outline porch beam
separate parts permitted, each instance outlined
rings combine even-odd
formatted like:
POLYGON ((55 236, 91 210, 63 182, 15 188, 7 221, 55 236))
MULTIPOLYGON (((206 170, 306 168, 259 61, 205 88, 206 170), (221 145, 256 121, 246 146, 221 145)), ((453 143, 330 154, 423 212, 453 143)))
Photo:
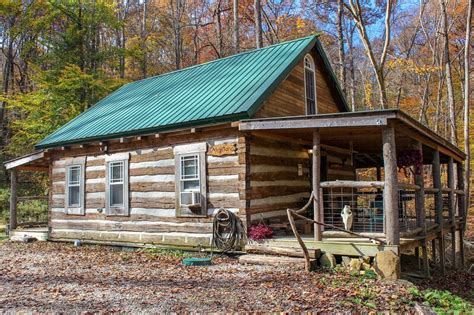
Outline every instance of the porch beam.
POLYGON ((435 220, 438 225, 439 233, 438 237, 439 239, 439 256, 441 271, 444 276, 445 272, 445 248, 443 232, 443 214, 442 212, 443 208, 443 204, 441 174, 440 157, 440 153, 437 149, 433 153, 432 165, 433 179, 433 187, 439 190, 435 194, 435 220))
POLYGON ((11 169, 10 174, 11 185, 10 200, 10 210, 9 227, 9 231, 12 231, 17 228, 17 184, 18 174, 16 169, 11 169))
POLYGON ((19 158, 5 162, 4 165, 6 170, 8 170, 16 168, 25 164, 28 164, 37 160, 44 158, 44 151, 40 151, 35 153, 29 154, 19 158))
MULTIPOLYGON (((322 222, 321 207, 320 181, 321 161, 321 156, 320 133, 316 128, 313 132, 313 145, 312 150, 313 154, 312 161, 312 181, 313 191, 314 197, 313 202, 314 220, 318 222, 322 222)), ((321 225, 314 223, 314 237, 315 241, 322 241, 322 230, 321 225)))
POLYGON ((384 181, 384 189, 383 194, 384 194, 385 232, 388 245, 400 245, 399 217, 398 204, 398 176, 396 154, 395 132, 392 126, 382 127, 384 171, 385 176, 384 181))
POLYGON ((331 118, 316 118, 310 119, 306 118, 287 120, 269 120, 247 121, 240 122, 239 128, 241 131, 264 130, 292 129, 305 128, 309 129, 316 128, 350 127, 383 126, 387 124, 387 118, 383 117, 338 117, 337 119, 331 118))

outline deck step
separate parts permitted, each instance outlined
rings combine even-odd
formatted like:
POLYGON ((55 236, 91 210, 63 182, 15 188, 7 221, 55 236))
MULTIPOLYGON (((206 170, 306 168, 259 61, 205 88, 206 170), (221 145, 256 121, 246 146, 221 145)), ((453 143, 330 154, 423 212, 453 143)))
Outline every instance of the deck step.
POLYGON ((290 266, 298 269, 302 268, 303 270, 305 266, 305 261, 303 258, 289 257, 269 255, 247 254, 239 257, 239 263, 244 264, 268 265, 275 266, 290 266))
POLYGON ((27 238, 34 238, 39 241, 47 241, 48 239, 48 228, 31 228, 29 229, 18 229, 11 231, 10 232, 9 236, 12 241, 22 241, 27 238))
MULTIPOLYGON (((281 256, 294 257, 304 258, 304 254, 302 249, 298 247, 294 247, 287 246, 289 247, 279 246, 273 246, 266 244, 248 244, 244 247, 246 252, 252 254, 260 254, 281 256)), ((321 254, 320 249, 308 249, 309 254, 310 258, 315 259, 319 258, 321 254)))

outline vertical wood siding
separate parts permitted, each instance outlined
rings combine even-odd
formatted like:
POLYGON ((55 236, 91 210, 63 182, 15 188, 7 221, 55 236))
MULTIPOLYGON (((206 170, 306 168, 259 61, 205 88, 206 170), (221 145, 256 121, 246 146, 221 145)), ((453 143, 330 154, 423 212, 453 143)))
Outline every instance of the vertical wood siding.
MULTIPOLYGON (((303 60, 302 59, 283 82, 279 86, 264 104, 256 114, 254 118, 291 116, 306 115, 305 106, 304 73, 303 60)), ((323 62, 320 56, 316 52, 311 52, 316 66, 316 86, 317 106, 319 114, 334 113, 340 111, 334 98, 328 75, 324 70, 323 62)))

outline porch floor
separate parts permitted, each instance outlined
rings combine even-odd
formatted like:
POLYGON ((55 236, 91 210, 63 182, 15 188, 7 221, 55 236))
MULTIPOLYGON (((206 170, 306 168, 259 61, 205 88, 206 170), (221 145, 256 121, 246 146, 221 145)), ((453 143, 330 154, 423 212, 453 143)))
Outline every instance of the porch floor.
MULTIPOLYGON (((327 236, 327 231, 323 233, 322 241, 315 241, 313 234, 306 234, 300 235, 308 249, 319 249, 323 252, 327 252, 334 255, 349 256, 365 256, 374 257, 380 251, 391 250, 398 254, 407 253, 422 245, 423 240, 429 241, 436 238, 439 234, 441 230, 433 223, 427 227, 427 236, 419 236, 419 232, 413 231, 412 235, 400 237, 400 246, 381 244, 374 242, 369 238, 348 236, 344 237, 332 236, 327 236)), ((269 239, 262 243, 252 243, 253 246, 272 247, 280 247, 301 248, 296 238, 292 233, 288 235, 276 235, 273 239, 269 239)), ((452 226, 447 220, 444 224, 443 236, 451 232, 452 226)), ((372 237, 376 237, 381 240, 385 241, 385 236, 380 233, 370 233, 372 237)), ((457 220, 456 225, 462 223, 457 220)))

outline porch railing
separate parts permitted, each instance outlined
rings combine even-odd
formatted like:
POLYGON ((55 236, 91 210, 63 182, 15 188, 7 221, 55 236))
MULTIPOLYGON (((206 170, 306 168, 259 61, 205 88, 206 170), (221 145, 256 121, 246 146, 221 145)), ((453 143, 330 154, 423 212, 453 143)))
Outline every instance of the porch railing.
MULTIPOLYGON (((352 222, 351 231, 361 233, 385 233, 384 222, 385 222, 384 203, 384 182, 380 181, 332 181, 320 182, 323 218, 325 223, 341 228, 345 228, 341 214, 342 211, 345 206, 350 206, 352 213, 352 222)), ((398 210, 399 228, 401 233, 405 233, 419 231, 421 228, 416 208, 416 195, 422 189, 418 186, 413 184, 400 182, 398 185, 398 210)), ((424 203, 422 209, 425 218, 424 223, 427 228, 435 225, 437 219, 435 197, 439 190, 434 188, 424 188, 424 203)), ((458 200, 457 195, 462 195, 464 191, 445 188, 441 189, 443 197, 442 214, 443 221, 452 223, 453 215, 450 211, 450 195, 452 192, 453 200, 453 212, 457 207, 458 200)), ((335 230, 330 228, 324 228, 325 232, 335 230)))

